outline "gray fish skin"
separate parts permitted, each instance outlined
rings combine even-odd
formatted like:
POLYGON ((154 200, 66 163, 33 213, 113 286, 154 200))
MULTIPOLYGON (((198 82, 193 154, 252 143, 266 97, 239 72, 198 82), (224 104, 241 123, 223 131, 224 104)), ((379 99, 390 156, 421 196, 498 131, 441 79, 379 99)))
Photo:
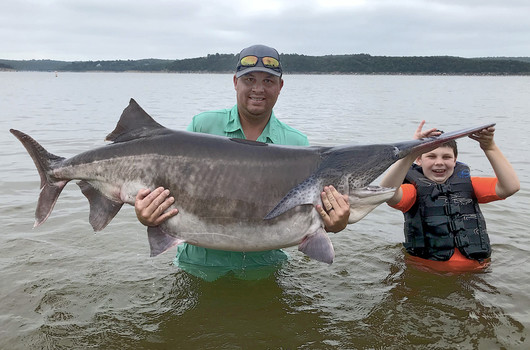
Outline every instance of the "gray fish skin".
POLYGON ((349 194, 350 210, 349 223, 357 222, 379 205, 393 196, 395 189, 368 186, 392 164, 412 152, 430 150, 449 140, 465 136, 495 124, 491 124, 444 134, 439 137, 391 144, 327 147, 308 147, 282 146, 168 129, 155 122, 132 98, 115 129, 107 138, 112 144, 82 153, 67 159, 51 154, 29 136, 17 130, 10 130, 22 143, 34 161, 41 177, 41 191, 35 215, 35 226, 42 224, 49 216, 62 190, 70 180, 79 180, 78 184, 90 204, 89 221, 95 231, 103 230, 125 203, 134 205, 136 194, 142 188, 154 189, 160 186, 168 188, 175 199, 174 205, 180 213, 159 226, 147 228, 152 257, 182 242, 186 242, 208 248, 235 251, 261 251, 298 245, 300 250, 312 258, 328 263, 334 260, 334 251, 320 216, 314 206, 320 203, 320 194, 324 185, 333 185, 342 193, 349 194))

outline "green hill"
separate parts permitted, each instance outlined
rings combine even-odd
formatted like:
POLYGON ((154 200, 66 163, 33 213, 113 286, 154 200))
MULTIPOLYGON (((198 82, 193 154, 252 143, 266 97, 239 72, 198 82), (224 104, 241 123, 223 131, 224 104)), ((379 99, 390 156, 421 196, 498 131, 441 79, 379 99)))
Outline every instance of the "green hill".
MULTIPOLYGON (((530 57, 499 57, 465 58, 449 56, 412 56, 408 57, 376 56, 365 54, 310 56, 297 54, 281 54, 284 72, 294 74, 454 74, 458 75, 473 74, 510 75, 530 75, 530 57)), ((72 62, 48 60, 6 60, 0 59, 0 69, 11 69, 19 71, 66 71, 81 72, 98 71, 121 72, 131 71, 154 72, 193 72, 216 73, 224 72, 229 73, 234 71, 237 60, 237 54, 221 54, 217 53, 203 57, 175 60, 150 59, 134 60, 80 61, 72 62)))

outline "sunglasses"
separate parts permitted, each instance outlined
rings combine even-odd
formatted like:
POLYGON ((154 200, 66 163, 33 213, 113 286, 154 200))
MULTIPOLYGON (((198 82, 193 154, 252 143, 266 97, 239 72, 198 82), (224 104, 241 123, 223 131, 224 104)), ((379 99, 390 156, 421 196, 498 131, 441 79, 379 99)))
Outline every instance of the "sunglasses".
POLYGON ((253 67, 257 65, 260 58, 264 67, 276 70, 280 70, 280 63, 276 58, 265 56, 267 57, 260 57, 252 55, 248 56, 242 57, 239 63, 240 68, 247 67, 253 67))

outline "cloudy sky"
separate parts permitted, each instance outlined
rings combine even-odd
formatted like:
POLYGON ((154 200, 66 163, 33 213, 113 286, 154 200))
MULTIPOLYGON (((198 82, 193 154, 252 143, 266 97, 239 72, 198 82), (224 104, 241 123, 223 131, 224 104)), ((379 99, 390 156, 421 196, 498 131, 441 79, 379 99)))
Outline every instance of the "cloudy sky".
POLYGON ((522 0, 233 0, 3 0, 0 9, 0 59, 106 60, 152 58, 175 59, 198 57, 213 53, 238 53, 243 47, 258 43, 274 46, 282 53, 295 53, 313 55, 366 53, 373 55, 398 56, 417 56, 446 55, 468 57, 497 56, 530 56, 530 1, 522 0))

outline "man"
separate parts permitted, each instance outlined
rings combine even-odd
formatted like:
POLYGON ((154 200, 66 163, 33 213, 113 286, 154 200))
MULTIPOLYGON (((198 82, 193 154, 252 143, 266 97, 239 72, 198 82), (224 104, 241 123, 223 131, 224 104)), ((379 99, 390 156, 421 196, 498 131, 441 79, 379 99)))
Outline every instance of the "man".
MULTIPOLYGON (((307 136, 279 121, 273 113, 273 108, 283 87, 282 70, 279 54, 275 49, 262 45, 255 45, 241 50, 233 80, 237 103, 233 108, 202 113, 194 117, 187 130, 191 131, 276 144, 308 146, 307 136)), ((231 271, 241 278, 255 278, 249 274, 254 270, 272 270, 265 267, 275 266, 287 259, 287 255, 281 250, 258 252, 230 252, 203 248, 184 243, 179 246, 175 263, 185 271, 207 280, 213 280, 231 271)), ((140 222, 148 226, 156 226, 178 213, 178 209, 169 209, 175 200, 166 189, 159 188, 151 192, 145 188, 137 193, 135 207, 136 213, 140 222)), ((316 207, 322 217, 328 232, 339 232, 346 227, 349 216, 349 205, 347 196, 342 196, 331 186, 326 186, 321 194, 323 204, 316 207)))

